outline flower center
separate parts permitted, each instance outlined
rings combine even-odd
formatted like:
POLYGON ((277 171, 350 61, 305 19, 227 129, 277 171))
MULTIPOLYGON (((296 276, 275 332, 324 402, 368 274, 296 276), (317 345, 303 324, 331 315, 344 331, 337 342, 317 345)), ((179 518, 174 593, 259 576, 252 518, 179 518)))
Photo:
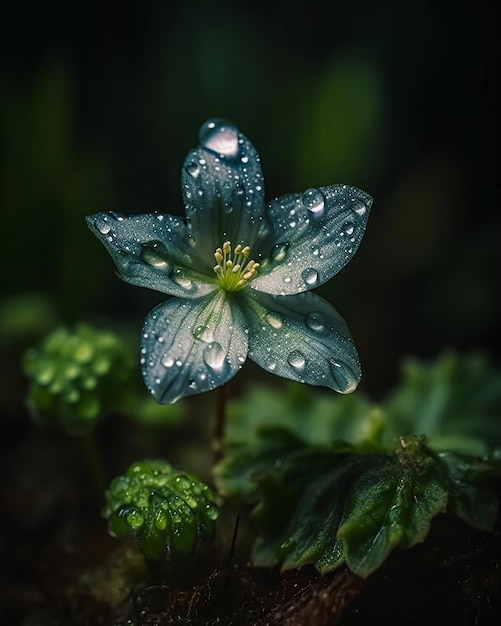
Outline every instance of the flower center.
POLYGON ((254 279, 257 274, 260 264, 252 260, 248 260, 250 252, 250 247, 238 244, 232 252, 231 242, 226 241, 221 248, 217 248, 214 255, 217 265, 215 265, 214 270, 218 278, 220 286, 224 291, 237 291, 241 289, 254 279))

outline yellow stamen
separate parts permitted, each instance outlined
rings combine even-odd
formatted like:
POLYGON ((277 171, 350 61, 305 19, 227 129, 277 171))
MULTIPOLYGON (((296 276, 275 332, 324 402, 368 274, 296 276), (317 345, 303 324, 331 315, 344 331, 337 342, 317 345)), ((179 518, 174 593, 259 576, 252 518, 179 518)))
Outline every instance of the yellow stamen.
POLYGON ((217 264, 214 267, 214 271, 218 278, 221 288, 226 291, 238 291, 247 285, 250 281, 256 277, 260 264, 252 260, 247 260, 250 254, 250 247, 238 244, 232 253, 231 241, 225 241, 221 248, 217 248, 214 254, 214 258, 217 264))

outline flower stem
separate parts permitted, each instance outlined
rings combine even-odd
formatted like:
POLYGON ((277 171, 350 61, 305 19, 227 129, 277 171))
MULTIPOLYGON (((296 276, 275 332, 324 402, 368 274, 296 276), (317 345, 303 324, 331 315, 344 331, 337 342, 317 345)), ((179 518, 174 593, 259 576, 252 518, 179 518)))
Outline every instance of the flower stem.
POLYGON ((214 456, 214 465, 222 459, 222 449, 225 431, 226 411, 226 407, 227 393, 226 384, 223 384, 218 390, 215 420, 213 435, 212 445, 214 456))

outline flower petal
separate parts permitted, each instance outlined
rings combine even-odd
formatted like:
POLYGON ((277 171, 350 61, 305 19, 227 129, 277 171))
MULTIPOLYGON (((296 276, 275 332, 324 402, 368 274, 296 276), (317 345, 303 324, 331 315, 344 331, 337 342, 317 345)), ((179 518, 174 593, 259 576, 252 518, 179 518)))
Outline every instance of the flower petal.
POLYGON ((248 139, 231 123, 221 120, 212 120, 203 125, 200 131, 200 147, 189 152, 182 171, 182 188, 186 211, 192 227, 192 235, 200 254, 212 269, 214 252, 225 240, 229 240, 235 245, 239 244, 253 246, 254 242, 262 236, 263 230, 270 230, 265 222, 265 212, 263 179, 258 154, 248 139))
POLYGON ((190 245, 186 225, 183 220, 172 216, 160 214, 148 214, 124 216, 114 212, 95 214, 87 218, 88 225, 104 245, 114 260, 119 276, 125 281, 141 287, 145 287, 171 295, 189 298, 196 298, 209 293, 217 287, 212 269, 208 277, 194 270, 198 261, 196 253, 190 245))
POLYGON ((248 300, 248 305, 245 310, 249 332, 249 357, 265 369, 282 377, 313 385, 327 386, 341 393, 349 393, 355 389, 361 377, 361 369, 356 349, 345 322, 330 304, 315 294, 308 292, 291 296, 274 296, 249 291, 245 296, 248 300))
POLYGON ((224 293, 219 291, 211 297, 205 297, 197 300, 173 298, 155 308, 146 319, 143 330, 142 343, 142 371, 146 385, 159 403, 171 403, 184 396, 206 392, 223 384, 234 376, 246 360, 248 339, 244 329, 245 321, 239 308, 231 303, 224 293))
POLYGON ((302 194, 293 194, 277 198, 269 204, 267 213, 273 229, 275 244, 269 252, 270 262, 262 264, 259 275, 250 286, 257 290, 278 295, 286 295, 299 293, 321 285, 342 269, 355 254, 364 233, 372 201, 370 196, 357 188, 345 185, 336 185, 308 190, 302 194))

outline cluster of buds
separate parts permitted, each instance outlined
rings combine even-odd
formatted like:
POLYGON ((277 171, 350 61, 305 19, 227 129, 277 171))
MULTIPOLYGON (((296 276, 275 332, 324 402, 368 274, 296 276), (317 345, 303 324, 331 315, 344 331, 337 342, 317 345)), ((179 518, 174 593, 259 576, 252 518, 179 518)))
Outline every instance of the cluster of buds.
POLYGON ((28 406, 37 420, 44 424, 57 424, 71 434, 84 434, 92 430, 98 418, 123 407, 129 398, 130 380, 134 367, 134 359, 130 349, 121 338, 107 331, 99 331, 87 325, 81 324, 73 332, 63 327, 57 329, 44 340, 39 348, 29 349, 24 358, 24 368, 31 381, 28 397, 28 406))

